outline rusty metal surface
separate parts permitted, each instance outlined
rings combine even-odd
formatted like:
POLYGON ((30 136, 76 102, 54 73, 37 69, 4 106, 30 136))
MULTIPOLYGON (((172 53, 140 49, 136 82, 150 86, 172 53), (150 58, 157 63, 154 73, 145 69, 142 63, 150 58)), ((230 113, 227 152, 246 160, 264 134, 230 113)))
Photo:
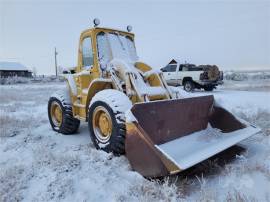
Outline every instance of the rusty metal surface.
POLYGON ((146 135, 141 133, 138 126, 132 125, 131 127, 130 124, 127 128, 127 132, 125 144, 126 153, 126 157, 127 157, 133 169, 138 172, 142 175, 146 177, 157 177, 169 175, 169 172, 162 160, 161 156, 157 151, 153 143, 145 136, 146 135))
POLYGON ((140 104, 135 104, 131 110, 134 115, 138 121, 140 126, 148 135, 151 140, 156 144, 162 144, 172 140, 206 128, 208 123, 208 119, 212 108, 214 99, 213 96, 204 96, 202 97, 197 97, 174 100, 152 102, 140 104))
POLYGON ((217 128, 221 130, 221 131, 225 133, 230 132, 241 129, 245 128, 246 126, 237 119, 229 112, 225 109, 221 107, 217 106, 214 106, 213 109, 212 113, 209 118, 209 122, 213 128, 217 128))

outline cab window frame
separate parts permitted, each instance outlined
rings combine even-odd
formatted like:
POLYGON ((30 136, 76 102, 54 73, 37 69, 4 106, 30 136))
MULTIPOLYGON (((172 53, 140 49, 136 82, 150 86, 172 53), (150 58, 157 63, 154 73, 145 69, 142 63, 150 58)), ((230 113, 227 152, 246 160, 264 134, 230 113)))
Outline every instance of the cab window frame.
POLYGON ((92 37, 91 36, 87 36, 82 39, 81 48, 81 68, 87 70, 94 66, 94 53, 92 41, 92 37))

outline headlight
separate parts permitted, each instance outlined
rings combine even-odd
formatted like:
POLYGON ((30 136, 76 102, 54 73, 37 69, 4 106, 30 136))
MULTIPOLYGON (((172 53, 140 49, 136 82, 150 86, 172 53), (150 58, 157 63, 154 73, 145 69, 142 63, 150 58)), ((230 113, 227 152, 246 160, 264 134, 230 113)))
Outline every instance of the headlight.
POLYGON ((130 25, 127 26, 127 31, 130 32, 132 31, 132 26, 130 25))
POLYGON ((94 25, 94 27, 96 27, 100 24, 100 20, 97 18, 96 17, 93 21, 94 25))

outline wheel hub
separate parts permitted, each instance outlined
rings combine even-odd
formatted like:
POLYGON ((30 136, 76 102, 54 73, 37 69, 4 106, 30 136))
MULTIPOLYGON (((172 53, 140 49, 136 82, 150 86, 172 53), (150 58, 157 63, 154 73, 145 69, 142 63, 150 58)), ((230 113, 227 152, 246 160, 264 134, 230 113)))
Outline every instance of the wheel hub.
POLYGON ((191 89, 191 86, 188 82, 186 85, 186 89, 189 90, 191 89))
POLYGON ((53 102, 51 106, 51 112, 52 120, 55 126, 60 127, 60 126, 62 123, 62 110, 60 105, 58 104, 60 103, 54 102, 53 102))
POLYGON ((109 118, 106 113, 102 112, 99 118, 99 127, 103 136, 105 137, 109 135, 111 133, 110 122, 109 118))
POLYGON ((102 107, 104 106, 100 106, 96 108, 93 113, 93 118, 92 122, 95 135, 100 142, 106 143, 109 139, 111 135, 112 131, 112 120, 109 113, 106 108, 102 107))

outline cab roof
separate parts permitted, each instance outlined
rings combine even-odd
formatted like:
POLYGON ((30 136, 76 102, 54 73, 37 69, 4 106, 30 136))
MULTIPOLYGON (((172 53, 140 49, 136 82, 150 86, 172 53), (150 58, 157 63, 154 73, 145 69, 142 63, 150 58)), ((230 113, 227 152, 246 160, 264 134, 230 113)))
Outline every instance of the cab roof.
POLYGON ((134 37, 134 33, 129 32, 121 30, 111 28, 99 27, 92 27, 94 28, 87 29, 82 32, 81 35, 83 35, 90 32, 98 32, 102 31, 107 32, 117 32, 121 33, 125 35, 128 35, 134 37))

